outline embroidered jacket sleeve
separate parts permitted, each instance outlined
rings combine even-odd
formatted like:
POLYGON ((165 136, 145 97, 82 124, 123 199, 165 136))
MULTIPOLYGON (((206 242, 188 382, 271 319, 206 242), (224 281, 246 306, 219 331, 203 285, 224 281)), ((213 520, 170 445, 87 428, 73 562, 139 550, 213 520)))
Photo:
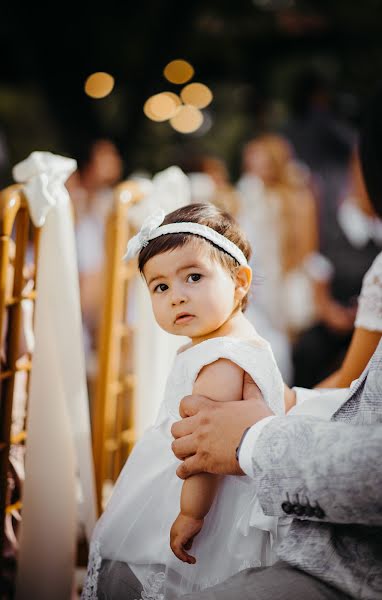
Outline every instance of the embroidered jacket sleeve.
POLYGON ((355 324, 355 326, 372 331, 382 331, 382 251, 376 258, 368 271, 364 277, 355 324))

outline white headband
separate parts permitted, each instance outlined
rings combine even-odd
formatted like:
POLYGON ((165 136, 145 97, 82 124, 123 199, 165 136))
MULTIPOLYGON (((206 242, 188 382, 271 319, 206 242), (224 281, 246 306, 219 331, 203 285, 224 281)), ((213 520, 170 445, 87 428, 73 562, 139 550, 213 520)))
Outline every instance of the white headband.
POLYGON ((174 233, 189 233, 200 236, 208 240, 235 258, 240 265, 246 265, 248 264, 245 256, 238 246, 222 235, 213 229, 207 226, 192 222, 182 222, 172 223, 160 226, 166 216, 162 209, 146 218, 138 234, 129 240, 126 253, 122 259, 129 260, 137 256, 144 247, 152 240, 163 235, 174 233))

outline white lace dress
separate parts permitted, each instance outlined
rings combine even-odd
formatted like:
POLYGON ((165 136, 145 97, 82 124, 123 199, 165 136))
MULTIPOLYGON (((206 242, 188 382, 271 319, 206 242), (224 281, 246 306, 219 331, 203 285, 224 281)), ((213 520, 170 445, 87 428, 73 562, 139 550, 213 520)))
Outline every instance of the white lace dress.
POLYGON ((372 331, 382 331, 382 251, 377 256, 363 279, 362 289, 360 294, 355 326, 361 328, 372 331))
POLYGON ((197 560, 195 566, 182 563, 172 552, 169 545, 170 528, 179 512, 182 482, 175 474, 179 462, 171 451, 171 426, 179 417, 179 403, 182 397, 191 393, 194 382, 202 367, 221 358, 227 358, 242 367, 256 382, 274 413, 280 415, 284 413, 283 382, 269 345, 263 338, 257 336, 247 340, 225 337, 211 339, 189 348, 177 355, 167 382, 165 395, 155 425, 147 430, 135 447, 123 469, 105 511, 96 526, 91 544, 88 576, 83 596, 85 600, 97 598, 98 574, 103 559, 126 562, 144 587, 141 598, 153 600, 170 600, 186 593, 203 589, 221 581, 245 568, 272 564, 275 559, 275 540, 287 528, 284 521, 263 515, 251 478, 226 476, 207 516, 202 531, 194 540, 192 551, 197 560))

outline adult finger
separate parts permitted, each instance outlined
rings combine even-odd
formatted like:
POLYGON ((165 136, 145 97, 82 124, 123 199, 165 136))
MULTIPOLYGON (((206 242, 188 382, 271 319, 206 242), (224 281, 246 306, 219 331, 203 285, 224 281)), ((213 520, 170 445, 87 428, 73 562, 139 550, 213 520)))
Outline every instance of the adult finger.
POLYGON ((193 416, 197 414, 202 408, 207 407, 213 407, 214 403, 215 402, 206 397, 194 394, 196 395, 192 395, 186 396, 181 400, 179 410, 180 416, 183 418, 193 416))
POLYGON ((173 441, 171 447, 173 452, 178 459, 183 459, 195 454, 196 450, 196 443, 194 438, 190 435, 186 435, 185 437, 180 438, 173 441))
POLYGON ((195 429, 197 425, 197 420, 196 416, 191 416, 183 419, 174 423, 171 428, 171 433, 175 439, 191 434, 195 429))
POLYGON ((203 471, 200 464, 200 458, 195 455, 188 458, 182 462, 179 466, 176 471, 177 476, 182 479, 186 479, 190 476, 199 473, 203 471))

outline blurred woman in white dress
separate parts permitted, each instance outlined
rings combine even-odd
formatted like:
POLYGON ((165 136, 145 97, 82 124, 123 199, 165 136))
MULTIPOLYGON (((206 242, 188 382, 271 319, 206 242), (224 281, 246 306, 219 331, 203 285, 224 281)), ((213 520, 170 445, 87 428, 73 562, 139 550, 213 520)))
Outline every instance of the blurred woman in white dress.
POLYGON ((310 278, 305 269, 305 261, 316 251, 318 240, 314 198, 310 188, 308 171, 294 161, 291 145, 280 136, 266 134, 254 139, 245 146, 243 154, 243 174, 238 183, 242 201, 239 220, 254 248, 254 261, 261 276, 253 290, 257 302, 250 305, 258 328, 270 341, 280 368, 286 381, 291 379, 290 339, 310 324, 314 316, 314 304, 310 278))

